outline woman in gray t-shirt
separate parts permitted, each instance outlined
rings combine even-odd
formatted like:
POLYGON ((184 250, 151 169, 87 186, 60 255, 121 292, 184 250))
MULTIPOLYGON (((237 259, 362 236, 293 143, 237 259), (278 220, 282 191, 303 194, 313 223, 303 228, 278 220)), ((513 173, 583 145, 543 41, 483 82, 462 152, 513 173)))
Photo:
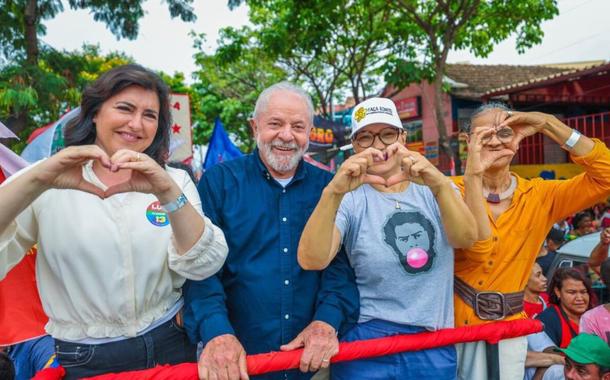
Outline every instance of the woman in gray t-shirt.
MULTIPOLYGON (((343 243, 354 270, 360 294, 360 316, 358 324, 342 337, 343 342, 453 327, 453 248, 471 247, 480 236, 475 214, 487 223, 480 185, 470 189, 478 192, 477 205, 470 210, 449 178, 445 176, 422 155, 405 149, 405 135, 393 101, 381 98, 371 98, 356 106, 352 116, 352 138, 355 154, 344 163, 324 191, 302 234, 298 254, 299 264, 306 269, 322 269, 328 265, 343 243)), ((332 379, 390 379, 433 378, 452 379, 456 377, 456 355, 454 346, 333 364, 332 379)), ((336 352, 328 352, 323 361, 327 362, 336 352)))

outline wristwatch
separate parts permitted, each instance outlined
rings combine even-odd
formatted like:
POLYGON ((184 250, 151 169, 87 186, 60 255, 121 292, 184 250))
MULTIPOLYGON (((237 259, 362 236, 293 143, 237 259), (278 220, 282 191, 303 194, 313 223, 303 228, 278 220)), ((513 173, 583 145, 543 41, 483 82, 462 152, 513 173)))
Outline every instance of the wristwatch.
POLYGON ((184 194, 185 193, 181 193, 176 199, 175 201, 164 204, 160 206, 168 213, 172 213, 180 209, 186 205, 188 201, 188 200, 184 194))
POLYGON ((561 147, 564 149, 568 150, 572 150, 579 140, 581 136, 582 136, 580 132, 575 129, 572 129, 572 132, 570 136, 564 143, 561 147))

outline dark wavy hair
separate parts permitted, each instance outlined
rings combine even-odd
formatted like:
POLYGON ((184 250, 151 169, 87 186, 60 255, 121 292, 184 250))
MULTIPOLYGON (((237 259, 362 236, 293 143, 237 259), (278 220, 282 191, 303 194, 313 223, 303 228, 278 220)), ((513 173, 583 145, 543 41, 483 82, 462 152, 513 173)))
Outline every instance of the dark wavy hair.
POLYGON ((138 86, 156 92, 159 102, 158 128, 155 136, 151 144, 144 152, 161 165, 164 165, 169 155, 169 148, 171 117, 169 102, 169 88, 157 74, 137 64, 129 64, 116 67, 104 73, 94 82, 85 89, 82 95, 79 115, 67 123, 64 133, 65 146, 83 145, 94 144, 96 137, 96 127, 93 120, 105 101, 131 86, 138 86))
POLYGON ((589 296, 589 303, 587 307, 587 310, 591 308, 594 297, 590 281, 580 270, 573 268, 558 268, 554 273, 549 285, 549 299, 550 303, 557 305, 561 304, 559 297, 555 293, 555 289, 561 290, 563 285, 563 281, 570 279, 582 282, 586 289, 589 296))

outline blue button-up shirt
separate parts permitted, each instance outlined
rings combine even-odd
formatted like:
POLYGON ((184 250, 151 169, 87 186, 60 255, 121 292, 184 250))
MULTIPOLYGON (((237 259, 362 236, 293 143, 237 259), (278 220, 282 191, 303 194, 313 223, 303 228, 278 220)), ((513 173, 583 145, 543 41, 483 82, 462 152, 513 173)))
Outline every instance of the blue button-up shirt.
MULTIPOLYGON (((313 320, 325 321, 338 330, 358 320, 359 298, 352 270, 342 250, 325 271, 305 271, 297 264, 297 248, 302 231, 324 188, 332 178, 331 174, 304 162, 300 163, 292 181, 284 188, 271 176, 255 150, 252 154, 214 166, 204 174, 199 185, 204 213, 224 231, 229 249, 228 258, 223 268, 217 275, 203 281, 189 281, 185 286, 185 326, 191 340, 206 343, 214 337, 224 334, 235 334, 249 354, 278 351, 281 345, 290 342, 313 320)), ((306 379, 311 376, 294 370, 262 377, 258 379, 306 379)))

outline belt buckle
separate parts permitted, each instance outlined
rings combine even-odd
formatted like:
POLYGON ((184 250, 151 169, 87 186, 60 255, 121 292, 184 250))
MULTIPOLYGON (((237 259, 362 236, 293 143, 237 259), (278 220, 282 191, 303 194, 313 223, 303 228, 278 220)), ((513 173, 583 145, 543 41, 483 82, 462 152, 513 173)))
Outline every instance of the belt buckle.
POLYGON ((506 315, 505 304, 505 298, 504 294, 500 292, 488 291, 484 291, 482 292, 478 292, 475 296, 475 312, 478 317, 483 320, 499 320, 504 319, 506 315), (495 310, 485 313, 485 315, 481 313, 480 302, 486 303, 489 305, 500 305, 499 310, 495 310))

